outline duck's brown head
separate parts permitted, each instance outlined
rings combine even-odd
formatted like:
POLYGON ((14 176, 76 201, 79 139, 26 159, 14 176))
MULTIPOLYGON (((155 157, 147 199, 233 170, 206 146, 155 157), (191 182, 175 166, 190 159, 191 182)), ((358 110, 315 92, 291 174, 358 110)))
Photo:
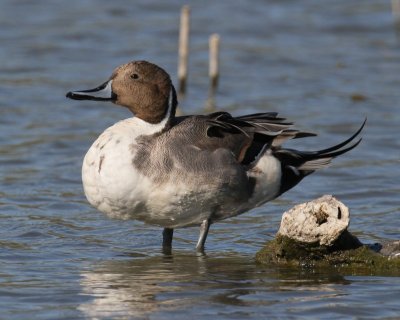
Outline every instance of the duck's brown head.
POLYGON ((111 102, 128 108, 136 116, 149 123, 154 124, 161 122, 166 116, 170 117, 174 116, 177 103, 176 93, 168 73, 156 65, 145 61, 134 61, 120 66, 115 69, 108 81, 93 89, 68 92, 66 96, 71 99, 80 100, 113 101, 111 102))

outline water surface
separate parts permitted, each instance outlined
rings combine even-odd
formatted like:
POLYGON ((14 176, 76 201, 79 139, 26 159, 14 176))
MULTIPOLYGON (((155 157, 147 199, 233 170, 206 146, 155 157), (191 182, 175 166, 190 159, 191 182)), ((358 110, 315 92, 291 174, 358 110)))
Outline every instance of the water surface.
POLYGON ((395 318, 399 316, 400 278, 372 276, 368 274, 339 275, 333 270, 288 269, 256 265, 253 257, 267 239, 271 239, 278 228, 281 214, 295 204, 332 193, 350 207, 352 215, 351 231, 366 243, 399 238, 399 158, 400 45, 393 26, 389 1, 260 1, 188 1, 192 9, 192 31, 188 94, 180 103, 184 113, 202 113, 208 97, 207 44, 210 33, 218 32, 221 36, 221 84, 215 99, 218 110, 227 110, 235 114, 268 111, 276 111, 296 122, 301 129, 319 132, 319 137, 296 142, 293 146, 306 149, 326 147, 348 137, 368 117, 362 144, 355 150, 336 160, 333 166, 310 177, 279 199, 239 217, 212 226, 205 255, 196 255, 194 248, 198 232, 196 228, 176 230, 172 254, 164 254, 160 249, 161 229, 132 221, 110 220, 89 206, 84 198, 80 176, 82 158, 92 142, 104 129, 119 120, 130 116, 126 110, 107 104, 66 100, 65 93, 70 90, 94 87, 106 80, 114 67, 131 60, 144 59, 157 63, 169 71, 175 83, 180 1, 127 1, 117 0, 23 1, 3 0, 0 4, 0 161, 0 314, 6 319, 99 319, 122 318, 157 319, 218 318, 225 319, 262 318, 395 318))

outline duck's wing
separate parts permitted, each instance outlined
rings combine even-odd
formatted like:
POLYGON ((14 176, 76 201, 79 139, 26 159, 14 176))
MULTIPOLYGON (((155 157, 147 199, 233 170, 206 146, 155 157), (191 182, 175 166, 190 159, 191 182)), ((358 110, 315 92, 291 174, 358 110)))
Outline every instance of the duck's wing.
POLYGON ((226 112, 216 112, 204 117, 206 128, 206 138, 202 141, 204 145, 212 146, 212 148, 224 148, 228 149, 232 152, 239 163, 246 166, 251 165, 269 148, 279 146, 286 140, 311 136, 315 136, 315 133, 304 132, 297 130, 291 128, 294 123, 288 122, 285 118, 279 117, 277 113, 273 112, 263 113, 258 113, 235 117, 226 112))
POLYGON ((292 123, 283 118, 278 117, 276 113, 260 113, 238 117, 234 117, 224 111, 204 116, 191 116, 179 119, 176 123, 175 127, 170 130, 169 137, 165 139, 162 145, 168 144, 168 148, 172 157, 172 163, 177 163, 176 167, 185 169, 185 172, 199 172, 209 180, 227 179, 226 183, 237 182, 235 186, 242 185, 246 186, 246 173, 258 165, 259 161, 267 153, 278 160, 281 166, 281 178, 278 195, 290 189, 311 173, 330 164, 333 158, 351 150, 359 144, 361 139, 356 140, 366 122, 350 138, 332 147, 310 152, 301 151, 283 148, 281 145, 285 140, 312 136, 316 134, 292 129, 292 123))

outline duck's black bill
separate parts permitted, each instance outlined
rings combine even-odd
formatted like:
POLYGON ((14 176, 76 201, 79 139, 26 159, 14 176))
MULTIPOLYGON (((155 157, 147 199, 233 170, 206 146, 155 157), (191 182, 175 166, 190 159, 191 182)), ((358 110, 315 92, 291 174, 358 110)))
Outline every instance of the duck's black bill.
POLYGON ((107 101, 115 101, 117 96, 116 95, 116 94, 112 92, 112 80, 110 80, 93 89, 87 90, 75 91, 71 91, 66 94, 66 97, 71 99, 78 100, 84 100, 107 101))

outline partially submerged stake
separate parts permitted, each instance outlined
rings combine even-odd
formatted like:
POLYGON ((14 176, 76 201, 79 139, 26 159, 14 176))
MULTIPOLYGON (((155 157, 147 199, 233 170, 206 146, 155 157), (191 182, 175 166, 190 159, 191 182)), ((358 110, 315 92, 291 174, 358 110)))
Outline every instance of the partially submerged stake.
POLYGON ((181 8, 180 30, 179 37, 179 54, 178 69, 178 73, 179 87, 178 92, 180 95, 184 95, 186 91, 188 63, 189 43, 190 19, 190 8, 187 4, 181 8))
POLYGON ((209 39, 209 72, 210 84, 210 88, 212 92, 216 92, 215 91, 218 85, 219 73, 219 50, 220 36, 217 34, 212 34, 209 39))
POLYGON ((397 32, 398 33, 400 33, 400 0, 392 0, 392 12, 394 21, 394 25, 397 32))
POLYGON ((210 82, 209 95, 207 100, 205 110, 210 111, 215 110, 215 93, 217 89, 219 77, 219 50, 220 36, 217 34, 212 34, 209 39, 209 76, 210 82))

